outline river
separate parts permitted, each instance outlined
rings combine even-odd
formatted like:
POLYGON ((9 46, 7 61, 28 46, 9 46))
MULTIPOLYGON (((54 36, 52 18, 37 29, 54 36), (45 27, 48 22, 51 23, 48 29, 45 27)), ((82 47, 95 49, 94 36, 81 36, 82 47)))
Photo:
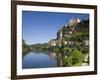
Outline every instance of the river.
POLYGON ((23 70, 24 69, 37 68, 46 68, 53 67, 57 67, 57 61, 55 57, 56 57, 55 54, 51 53, 37 52, 31 52, 33 51, 30 52, 23 56, 22 65, 23 70))

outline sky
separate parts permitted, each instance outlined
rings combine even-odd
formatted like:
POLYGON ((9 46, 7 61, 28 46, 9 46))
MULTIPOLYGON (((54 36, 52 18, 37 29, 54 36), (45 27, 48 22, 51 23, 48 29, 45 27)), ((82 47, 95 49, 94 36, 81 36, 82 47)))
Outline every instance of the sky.
POLYGON ((70 19, 75 18, 79 18, 81 20, 85 19, 89 19, 89 14, 71 13, 62 13, 58 12, 60 13, 56 12, 41 12, 37 11, 39 12, 33 11, 22 11, 22 32, 23 38, 27 44, 33 44, 42 43, 46 43, 52 39, 56 39, 57 35, 56 35, 58 30, 66 24, 68 24, 70 19))

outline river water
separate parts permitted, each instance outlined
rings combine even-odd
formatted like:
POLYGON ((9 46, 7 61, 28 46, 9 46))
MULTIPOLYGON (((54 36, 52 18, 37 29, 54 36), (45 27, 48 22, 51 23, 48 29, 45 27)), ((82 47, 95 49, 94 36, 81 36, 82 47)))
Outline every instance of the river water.
POLYGON ((37 68, 43 68, 56 67, 57 65, 57 61, 54 57, 54 54, 52 57, 50 53, 38 52, 31 52, 27 53, 27 54, 23 56, 22 65, 23 70, 24 69, 37 68))

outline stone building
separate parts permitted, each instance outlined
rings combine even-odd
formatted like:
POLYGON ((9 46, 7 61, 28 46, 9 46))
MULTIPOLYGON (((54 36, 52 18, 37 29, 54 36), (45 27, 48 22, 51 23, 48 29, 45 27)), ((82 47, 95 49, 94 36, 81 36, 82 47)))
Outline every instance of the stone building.
POLYGON ((57 42, 57 39, 53 39, 51 40, 47 43, 51 46, 56 46, 57 42))

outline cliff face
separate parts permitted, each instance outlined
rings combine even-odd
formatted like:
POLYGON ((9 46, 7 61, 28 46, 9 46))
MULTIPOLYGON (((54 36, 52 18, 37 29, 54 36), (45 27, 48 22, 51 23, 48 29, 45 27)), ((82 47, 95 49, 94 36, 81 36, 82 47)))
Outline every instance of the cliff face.
POLYGON ((58 31, 57 35, 57 39, 60 39, 66 36, 67 35, 78 33, 84 32, 85 33, 89 33, 89 20, 85 20, 78 22, 80 21, 76 21, 72 20, 70 24, 69 22, 69 25, 65 26, 65 25, 58 31))

